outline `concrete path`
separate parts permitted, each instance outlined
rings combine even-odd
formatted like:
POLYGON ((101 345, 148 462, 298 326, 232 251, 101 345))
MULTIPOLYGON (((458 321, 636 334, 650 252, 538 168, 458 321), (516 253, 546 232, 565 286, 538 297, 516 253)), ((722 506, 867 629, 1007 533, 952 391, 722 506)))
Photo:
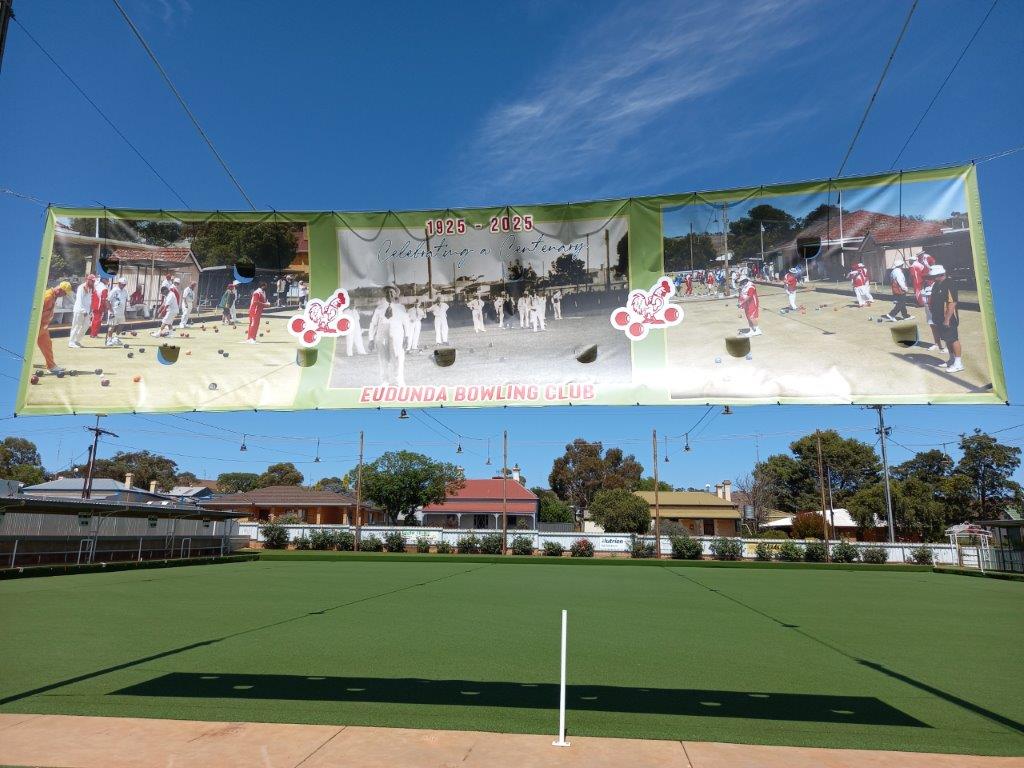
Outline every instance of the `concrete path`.
POLYGON ((570 737, 571 748, 553 748, 550 736, 336 726, 184 721, 152 719, 0 714, 0 765, 41 766, 48 768, 279 768, 455 768, 477 768, 514 765, 518 768, 619 768, 623 766, 681 768, 1024 768, 1024 758, 980 757, 916 753, 757 746, 715 743, 570 737))

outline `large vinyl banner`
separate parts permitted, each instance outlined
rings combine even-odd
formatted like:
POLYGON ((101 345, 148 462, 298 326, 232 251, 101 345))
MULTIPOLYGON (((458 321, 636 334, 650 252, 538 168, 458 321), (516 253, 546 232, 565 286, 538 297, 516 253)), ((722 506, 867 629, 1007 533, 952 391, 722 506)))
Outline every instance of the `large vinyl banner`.
POLYGON ((18 402, 20 413, 588 404, 801 403, 998 403, 1007 397, 996 333, 974 166, 859 178, 590 203, 416 212, 221 213, 50 208, 18 402))

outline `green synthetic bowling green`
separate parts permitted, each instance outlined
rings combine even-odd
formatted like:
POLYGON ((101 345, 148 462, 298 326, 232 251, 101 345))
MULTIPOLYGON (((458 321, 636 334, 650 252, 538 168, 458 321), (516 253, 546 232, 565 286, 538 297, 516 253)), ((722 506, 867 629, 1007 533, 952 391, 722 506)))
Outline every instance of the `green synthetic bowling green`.
POLYGON ((1018 649, 1024 630, 1023 583, 920 572, 662 567, 438 561, 284 559, 280 560, 0 581, 0 711, 189 719, 345 724, 554 734, 556 726, 560 610, 569 610, 568 724, 569 734, 1005 755, 1024 753, 1024 669, 1018 649))

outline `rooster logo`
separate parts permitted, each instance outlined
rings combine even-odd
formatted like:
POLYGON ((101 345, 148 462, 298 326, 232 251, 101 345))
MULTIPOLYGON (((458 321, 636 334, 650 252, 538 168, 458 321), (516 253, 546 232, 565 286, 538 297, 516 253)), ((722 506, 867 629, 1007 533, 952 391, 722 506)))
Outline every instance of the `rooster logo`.
POLYGON ((622 330, 630 341, 638 341, 646 338, 651 328, 663 328, 676 325, 682 321, 684 313, 681 308, 669 305, 669 300, 675 291, 672 281, 663 275, 649 291, 638 289, 630 292, 625 306, 615 309, 611 314, 611 324, 617 329, 622 330))
POLYGON ((349 319, 341 316, 342 311, 349 306, 349 297, 347 291, 340 289, 328 300, 312 299, 307 304, 302 315, 292 317, 288 323, 288 331, 298 339, 302 347, 315 347, 323 337, 335 337, 347 335, 352 327, 349 319))

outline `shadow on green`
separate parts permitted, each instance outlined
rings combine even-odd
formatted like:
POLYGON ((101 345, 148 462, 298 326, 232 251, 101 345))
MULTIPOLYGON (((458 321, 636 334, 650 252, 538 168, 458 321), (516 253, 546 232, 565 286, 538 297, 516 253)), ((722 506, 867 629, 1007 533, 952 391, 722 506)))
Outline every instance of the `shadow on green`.
MULTIPOLYGON (((558 685, 413 678, 383 678, 201 673, 171 673, 112 692, 108 695, 160 697, 391 703, 436 706, 454 705, 543 709, 555 709, 558 699, 558 685)), ((929 727, 924 723, 874 697, 684 689, 646 688, 597 685, 571 685, 567 687, 567 709, 576 710, 709 717, 722 717, 872 725, 929 727)))

